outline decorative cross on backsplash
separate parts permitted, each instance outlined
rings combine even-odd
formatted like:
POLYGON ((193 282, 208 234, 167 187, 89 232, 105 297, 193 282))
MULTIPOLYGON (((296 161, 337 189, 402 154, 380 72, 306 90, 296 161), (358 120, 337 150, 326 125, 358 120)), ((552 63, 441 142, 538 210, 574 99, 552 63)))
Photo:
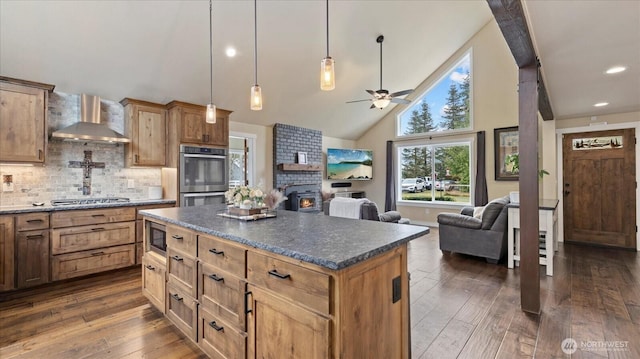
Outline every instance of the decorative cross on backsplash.
POLYGON ((83 168, 83 172, 82 195, 91 195, 91 173, 93 168, 105 168, 105 162, 92 162, 92 151, 84 151, 84 161, 69 161, 69 168, 83 168))

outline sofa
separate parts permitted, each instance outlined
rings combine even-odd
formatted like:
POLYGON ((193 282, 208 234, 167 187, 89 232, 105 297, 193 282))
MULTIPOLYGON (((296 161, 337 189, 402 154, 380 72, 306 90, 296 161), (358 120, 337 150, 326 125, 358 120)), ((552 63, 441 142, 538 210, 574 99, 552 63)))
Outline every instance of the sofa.
MULTIPOLYGON (((396 211, 391 211, 380 213, 376 204, 368 199, 360 199, 361 204, 360 206, 359 219, 386 222, 406 224, 410 223, 409 219, 402 218, 400 213, 396 211)), ((331 202, 335 198, 331 198, 323 202, 323 211, 325 215, 330 215, 330 208, 331 202)), ((346 199, 338 197, 340 201, 344 201, 346 199)), ((350 199, 354 201, 358 199, 350 199)))
POLYGON ((483 257, 490 263, 498 263, 505 255, 507 251, 507 205, 510 201, 508 196, 492 200, 484 207, 464 207, 460 214, 450 213, 440 213, 437 218, 439 226, 439 242, 440 248, 444 253, 451 252, 483 257))

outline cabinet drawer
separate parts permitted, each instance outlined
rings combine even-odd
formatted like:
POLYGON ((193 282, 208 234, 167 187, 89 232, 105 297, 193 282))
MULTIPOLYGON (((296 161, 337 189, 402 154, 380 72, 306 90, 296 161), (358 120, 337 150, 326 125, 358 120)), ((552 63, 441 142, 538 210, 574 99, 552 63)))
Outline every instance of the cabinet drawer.
POLYGON ((193 341, 197 341, 198 304, 196 300, 185 292, 169 283, 167 289, 166 305, 167 313, 167 317, 188 337, 193 341))
POLYGON ((232 324, 241 329, 245 329, 244 297, 246 289, 246 284, 245 280, 236 277, 213 266, 200 262, 198 264, 198 299, 201 305, 210 311, 210 313, 232 324))
POLYGON ((122 222, 120 223, 107 223, 98 225, 74 227, 52 230, 52 243, 51 241, 52 254, 60 254, 124 244, 134 243, 135 237, 135 222, 122 222))
POLYGON ((196 259, 182 252, 167 248, 167 273, 169 282, 173 285, 180 288, 192 297, 197 297, 196 287, 197 277, 196 259))
POLYGON ((181 251, 190 256, 195 257, 197 256, 197 245, 196 241, 197 237, 195 233, 187 229, 174 226, 170 225, 166 225, 166 235, 167 247, 181 251))
POLYGON ((29 214, 20 215, 16 216, 16 229, 18 232, 23 231, 47 229, 49 229, 49 213, 33 213, 29 214))
POLYGON ((165 304, 165 291, 166 287, 165 269, 165 265, 149 255, 142 257, 142 269, 143 293, 155 307, 163 313, 166 311, 165 304))
POLYGON ((89 209, 85 210, 60 211, 52 213, 51 220, 52 228, 56 228, 106 223, 129 221, 135 221, 135 207, 125 207, 123 208, 89 209))
POLYGON ((247 254, 247 276, 248 282, 268 289, 295 302, 306 306, 324 314, 329 314, 329 275, 317 272, 264 255, 249 251, 247 254))
POLYGON ((131 244, 100 249, 52 256, 52 280, 59 280, 81 276, 129 266, 133 265, 135 261, 135 246, 131 244))
POLYGON ((227 240, 222 239, 212 236, 198 235, 198 257, 206 263, 217 267, 240 278, 245 278, 246 256, 246 249, 232 244, 227 240))
POLYGON ((240 331, 232 326, 228 325, 218 317, 207 310, 201 307, 199 311, 198 330, 198 340, 200 348, 208 355, 213 358, 223 358, 228 359, 245 358, 247 336, 244 332, 240 331))

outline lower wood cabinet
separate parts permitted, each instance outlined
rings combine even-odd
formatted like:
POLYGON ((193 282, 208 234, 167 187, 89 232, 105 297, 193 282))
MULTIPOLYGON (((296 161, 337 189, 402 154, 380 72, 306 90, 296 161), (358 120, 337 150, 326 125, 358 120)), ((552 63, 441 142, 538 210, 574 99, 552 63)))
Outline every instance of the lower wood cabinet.
POLYGON ((13 216, 0 216, 0 291, 11 290, 15 288, 15 263, 14 259, 15 247, 14 220, 13 216))
POLYGON ((150 253, 142 257, 142 271, 143 295, 159 310, 164 314, 166 311, 165 299, 166 283, 166 266, 164 262, 164 258, 159 259, 150 253))
POLYGON ((199 310, 198 331, 198 343, 201 349, 212 358, 229 359, 246 358, 246 345, 247 337, 245 332, 237 329, 232 325, 228 324, 219 317, 211 313, 201 306, 199 310))
MULTIPOLYGON (((249 283, 248 289, 250 293, 251 303, 248 316, 248 358, 287 358, 324 359, 330 357, 330 319, 302 308, 249 283)), ((364 356, 371 359, 377 356, 364 356)), ((349 358, 362 357, 357 356, 349 358)))
POLYGON ((200 262, 198 264, 198 299, 201 305, 207 309, 213 315, 244 330, 245 326, 245 302, 246 282, 245 280, 234 276, 211 265, 200 262))
POLYGON ((49 229, 21 232, 17 232, 16 236, 17 256, 17 288, 24 288, 42 284, 49 282, 49 269, 50 265, 49 256, 49 241, 50 243, 49 229))
POLYGON ((191 296, 183 290, 173 285, 170 281, 167 286, 166 309, 166 315, 183 333, 193 341, 197 341, 198 304, 198 302, 191 296))
POLYGON ((196 259, 182 252, 169 247, 167 249, 167 274, 168 280, 172 285, 181 289, 194 298, 197 297, 197 287, 196 283, 197 277, 197 270, 196 259))
POLYGON ((135 244, 124 245, 77 252, 52 256, 52 280, 59 280, 81 276, 134 265, 135 263, 135 244))

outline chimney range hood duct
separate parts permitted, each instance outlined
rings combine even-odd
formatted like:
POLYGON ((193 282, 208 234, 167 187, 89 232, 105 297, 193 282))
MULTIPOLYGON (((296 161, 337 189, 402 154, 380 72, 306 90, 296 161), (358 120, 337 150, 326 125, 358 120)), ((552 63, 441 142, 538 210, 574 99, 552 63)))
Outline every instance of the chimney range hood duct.
POLYGON ((56 131, 52 133, 52 138, 67 140, 71 140, 116 143, 129 143, 130 139, 109 128, 107 125, 100 122, 100 97, 82 94, 80 108, 80 121, 72 125, 56 131))

